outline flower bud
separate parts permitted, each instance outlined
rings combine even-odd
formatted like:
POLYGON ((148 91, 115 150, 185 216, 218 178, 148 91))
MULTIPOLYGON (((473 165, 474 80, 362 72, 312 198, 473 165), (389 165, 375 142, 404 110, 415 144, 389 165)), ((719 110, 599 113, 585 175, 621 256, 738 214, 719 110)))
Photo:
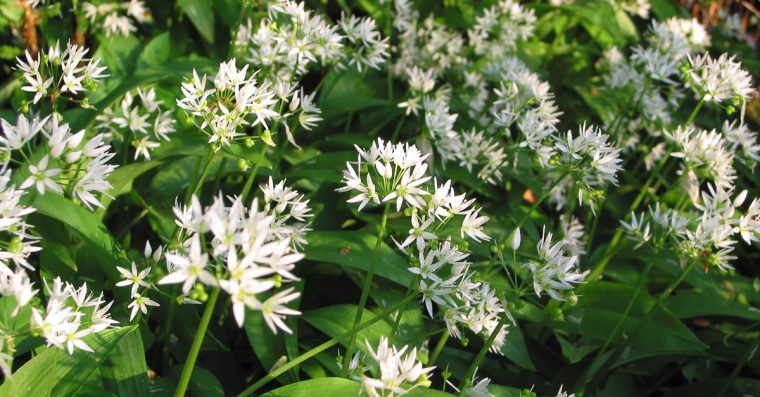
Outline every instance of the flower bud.
POLYGON ((517 227, 512 234, 512 236, 510 244, 513 251, 515 251, 519 249, 521 242, 521 234, 520 229, 521 228, 517 227))

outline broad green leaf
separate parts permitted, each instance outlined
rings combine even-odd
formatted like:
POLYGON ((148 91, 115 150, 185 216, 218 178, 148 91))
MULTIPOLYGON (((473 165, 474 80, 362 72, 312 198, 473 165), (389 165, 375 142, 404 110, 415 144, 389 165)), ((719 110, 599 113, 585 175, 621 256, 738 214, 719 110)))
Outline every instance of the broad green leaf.
POLYGON ((166 63, 170 59, 171 51, 171 39, 170 32, 167 31, 156 36, 151 39, 141 52, 137 60, 137 68, 142 69, 153 66, 159 66, 166 63))
POLYGON ((116 270, 116 266, 124 266, 124 261, 121 256, 121 250, 107 229, 94 214, 59 195, 49 193, 35 198, 34 205, 38 213, 57 220, 61 222, 89 242, 94 249, 92 253, 98 261, 104 273, 113 281, 120 280, 120 273, 116 270))
POLYGON ((518 325, 513 325, 508 328, 508 333, 506 337, 501 351, 508 359, 516 364, 520 367, 528 370, 537 371, 530 357, 523 333, 518 325))
POLYGON ((10 379, 6 380, 0 388, 0 395, 5 396, 73 396, 84 386, 91 374, 103 364, 126 335, 135 330, 136 326, 109 329, 99 333, 86 336, 83 340, 93 349, 92 353, 76 349, 72 355, 62 350, 52 347, 35 356, 16 371, 10 379))
MULTIPOLYGON (((346 304, 323 307, 303 313, 302 319, 332 338, 336 338, 352 329, 358 306, 346 304)), ((360 331, 356 335, 357 345, 366 353, 365 339, 373 346, 377 345, 381 336, 386 336, 391 335, 392 328, 390 319, 383 319, 360 331)), ((363 310, 361 322, 365 322, 374 318, 376 314, 369 310, 363 310)), ((344 344, 349 340, 341 340, 340 342, 344 344)))
POLYGON ((330 152, 321 153, 313 159, 304 161, 290 168, 286 174, 289 179, 293 179, 306 178, 318 181, 326 181, 338 183, 342 180, 342 172, 346 167, 346 162, 352 161, 356 161, 357 155, 355 150, 350 151, 330 152))
MULTIPOLYGON (((364 271, 368 271, 377 237, 365 231, 314 231, 307 234, 308 245, 305 252, 306 258, 311 260, 332 263, 364 271)), ((408 287, 413 275, 406 269, 410 266, 407 261, 393 250, 389 245, 382 243, 379 250, 377 263, 375 269, 376 275, 408 287)))
POLYGON ((728 299, 719 295, 718 296, 710 295, 696 291, 685 291, 674 295, 667 300, 666 305, 678 318, 684 319, 705 316, 728 316, 741 318, 752 321, 760 321, 760 309, 728 299))
POLYGON ((336 115, 364 109, 371 107, 378 106, 387 105, 389 101, 376 97, 376 93, 366 76, 361 75, 350 67, 346 72, 339 75, 330 71, 325 77, 324 89, 320 93, 318 105, 326 117, 330 117, 336 115))
POLYGON ((132 163, 119 167, 110 174, 108 178, 109 183, 111 183, 112 188, 109 192, 110 197, 104 195, 101 200, 102 203, 106 209, 115 197, 132 192, 132 185, 134 180, 146 172, 162 164, 161 161, 152 160, 154 161, 132 163))
POLYGON ((130 332, 122 338, 122 339, 116 346, 105 364, 100 367, 100 371, 103 378, 106 383, 111 385, 111 389, 117 391, 120 396, 146 397, 150 395, 148 376, 148 370, 145 358, 143 342, 140 332, 130 332))
POLYGON ((179 0, 178 4, 199 32, 204 39, 210 43, 214 43, 214 14, 210 0, 179 0))
MULTIPOLYGON (((262 395, 262 397, 302 397, 325 396, 359 396, 362 391, 362 387, 360 383, 355 381, 339 378, 327 377, 329 378, 312 379, 288 385, 269 392, 262 395)), ((407 397, 420 397, 424 396, 439 397, 454 396, 451 394, 431 389, 417 388, 403 395, 407 397)))
MULTIPOLYGON (((582 297, 576 311, 571 311, 568 315, 581 317, 580 329, 586 341, 604 343, 622 316, 628 303, 634 296, 635 288, 617 283, 597 281, 583 285, 577 292, 582 297)), ((700 354, 708 347, 696 337, 693 332, 672 314, 666 307, 658 306, 648 322, 644 325, 636 339, 629 342, 629 347, 618 360, 617 365, 650 356, 681 354, 700 354)), ((656 299, 645 292, 641 292, 635 300, 631 310, 618 331, 615 340, 620 341, 636 327, 646 311, 654 305, 656 299)))

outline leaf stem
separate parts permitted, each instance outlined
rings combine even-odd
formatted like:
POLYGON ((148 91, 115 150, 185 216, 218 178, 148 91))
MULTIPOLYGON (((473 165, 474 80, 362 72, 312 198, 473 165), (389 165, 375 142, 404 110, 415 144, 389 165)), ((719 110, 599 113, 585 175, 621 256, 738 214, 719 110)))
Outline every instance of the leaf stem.
POLYGON ((184 397, 186 391, 204 338, 217 300, 220 293, 220 287, 215 287, 211 292, 196 332, 189 352, 186 360, 176 389, 174 395, 176 397, 184 397))
POLYGON ((465 388, 483 359, 503 327, 505 326, 508 320, 508 316, 504 314, 478 353, 465 374, 464 378, 461 379, 459 387, 461 391, 463 396, 465 388))
MULTIPOLYGON (((385 206, 371 260, 367 275, 363 286, 358 308, 356 314, 352 327, 356 328, 360 323, 367 300, 379 254, 379 249, 385 236, 385 232, 390 206, 388 202, 385 206)), ((356 340, 356 335, 352 334, 349 339, 345 356, 344 355, 341 375, 343 377, 347 376, 348 367, 356 340)))

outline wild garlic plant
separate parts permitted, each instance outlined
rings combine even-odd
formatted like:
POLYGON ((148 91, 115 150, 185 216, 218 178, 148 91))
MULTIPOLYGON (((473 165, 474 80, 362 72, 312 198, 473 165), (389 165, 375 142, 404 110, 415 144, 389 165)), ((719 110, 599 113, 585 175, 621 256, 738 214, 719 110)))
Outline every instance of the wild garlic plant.
POLYGON ((96 119, 100 123, 95 127, 103 132, 107 139, 114 145, 120 144, 122 150, 126 152, 125 148, 130 147, 134 148, 134 159, 142 158, 150 161, 151 151, 160 146, 161 141, 169 141, 171 134, 175 132, 175 122, 171 110, 168 110, 163 100, 158 99, 154 87, 144 89, 139 87, 133 92, 127 92, 119 103, 105 109, 96 119))
MULTIPOLYGON (((33 104, 37 104, 42 98, 46 98, 49 102, 53 112, 57 111, 58 100, 63 99, 80 103, 84 107, 89 107, 89 102, 87 97, 80 99, 82 93, 93 90, 101 80, 106 77, 106 66, 101 66, 99 60, 84 58, 90 50, 85 47, 68 42, 62 52, 60 43, 58 40, 55 45, 50 47, 47 52, 40 52, 34 55, 26 51, 24 59, 17 58, 17 69, 22 72, 27 85, 21 87, 22 90, 34 93, 33 104)), ((28 104, 22 107, 27 108, 28 104)))
POLYGON ((400 396, 405 394, 477 397, 607 395, 623 390, 636 395, 702 393, 718 396, 757 394, 757 276, 752 266, 760 236, 758 113, 756 23, 749 14, 688 0, 688 9, 648 0, 550 1, 383 0, 375 1, 76 1, 21 0, 0 6, 0 68, 12 77, 0 85, 0 388, 9 395, 75 394, 95 390, 102 394, 203 394, 209 385, 228 394, 400 396), (123 378, 123 368, 141 369, 123 378))
POLYGON ((151 18, 150 12, 146 7, 144 2, 139 0, 121 1, 116 1, 97 4, 88 2, 83 2, 80 6, 82 11, 90 24, 103 30, 106 36, 119 35, 126 36, 136 32, 137 28, 134 23, 143 24, 150 22, 151 18))
POLYGON ((35 116, 30 120, 24 114, 19 114, 15 126, 0 118, 3 134, 0 138, 0 150, 3 154, 2 169, 12 169, 17 176, 24 179, 18 186, 22 189, 30 188, 34 193, 40 195, 51 192, 67 196, 91 210, 97 207, 103 207, 102 196, 108 196, 111 185, 107 177, 117 168, 108 161, 114 156, 101 133, 88 139, 84 130, 72 132, 69 124, 60 121, 60 113, 42 118, 35 116))

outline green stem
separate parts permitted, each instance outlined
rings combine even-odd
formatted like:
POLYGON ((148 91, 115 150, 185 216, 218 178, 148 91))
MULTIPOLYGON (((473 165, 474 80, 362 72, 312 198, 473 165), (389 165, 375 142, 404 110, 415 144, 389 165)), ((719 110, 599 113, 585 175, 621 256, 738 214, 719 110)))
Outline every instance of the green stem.
POLYGON ((693 260, 681 273, 677 279, 672 282, 658 298, 653 305, 649 308, 638 322, 627 338, 620 343, 613 352, 610 357, 606 359, 594 378, 599 380, 604 378, 604 374, 614 363, 627 346, 637 338, 639 334, 654 314, 656 309, 664 303, 672 293, 686 277, 699 261, 693 260))
MULTIPOLYGON (((360 324, 369 293, 370 288, 378 258, 379 250, 384 238, 388 215, 390 208, 390 203, 386 203, 380 225, 380 226, 367 275, 363 286, 358 308, 353 324, 354 329, 360 324)), ((341 376, 344 377, 347 375, 348 367, 356 340, 356 334, 350 336, 345 355, 343 359, 343 365, 341 371, 341 376)))
POLYGON ((201 187, 208 175, 211 163, 216 153, 213 147, 210 147, 208 152, 206 158, 201 174, 197 180, 194 184, 192 190, 188 184, 188 189, 184 200, 185 204, 189 203, 192 196, 196 195, 200 190, 201 187))
POLYGON ((687 126, 689 126, 694 120, 699 111, 703 105, 705 101, 703 97, 697 104, 691 113, 685 124, 687 126))
POLYGON ((404 306, 415 298, 416 294, 410 294, 397 303, 385 309, 383 312, 369 320, 354 327, 350 330, 315 347, 279 367, 262 378, 239 394, 238 397, 250 396, 256 391, 285 372, 337 344, 346 338, 353 336, 360 331, 383 319, 396 310, 404 306))
POLYGON ((259 168, 268 148, 264 147, 252 171, 249 175, 246 181, 240 196, 243 203, 246 199, 251 189, 259 168))
POLYGON ((441 336, 432 353, 428 362, 428 366, 434 365, 442 350, 448 340, 450 336, 448 329, 446 329, 441 336))
POLYGON ((465 388, 483 359, 501 330, 506 324, 508 320, 508 316, 504 314, 497 325, 494 329, 489 337, 485 342, 483 346, 476 356, 460 383, 459 388, 464 395, 465 388))
POLYGON ((174 395, 176 397, 184 397, 186 391, 204 338, 217 300, 220 293, 220 288, 215 286, 210 295, 203 313, 186 360, 176 389, 174 395))

